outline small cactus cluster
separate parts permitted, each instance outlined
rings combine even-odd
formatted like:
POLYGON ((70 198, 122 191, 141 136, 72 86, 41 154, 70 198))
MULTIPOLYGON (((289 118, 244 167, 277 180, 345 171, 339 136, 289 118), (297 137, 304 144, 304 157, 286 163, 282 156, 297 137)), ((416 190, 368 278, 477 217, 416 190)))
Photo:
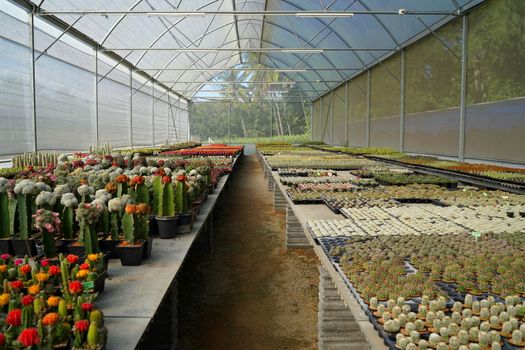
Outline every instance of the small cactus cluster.
POLYGON ((471 294, 467 294, 464 303, 456 302, 452 303, 451 307, 447 307, 447 300, 442 297, 432 301, 427 296, 423 296, 418 306, 417 314, 411 311, 412 307, 401 297, 396 300, 389 300, 385 303, 380 303, 371 298, 369 305, 375 307, 374 315, 383 322, 383 328, 387 332, 396 334, 396 347, 403 350, 411 349, 422 350, 430 348, 448 350, 470 350, 481 349, 500 350, 502 337, 507 337, 510 343, 516 346, 525 346, 525 323, 520 315, 525 304, 519 296, 510 296, 505 298, 505 302, 498 302, 495 298, 490 296, 485 299, 475 301, 471 294), (421 339, 421 334, 429 332, 428 340, 421 339))
POLYGON ((59 155, 58 153, 38 152, 35 153, 31 152, 25 153, 13 156, 11 160, 14 167, 40 166, 48 166, 48 164, 57 164, 59 155))

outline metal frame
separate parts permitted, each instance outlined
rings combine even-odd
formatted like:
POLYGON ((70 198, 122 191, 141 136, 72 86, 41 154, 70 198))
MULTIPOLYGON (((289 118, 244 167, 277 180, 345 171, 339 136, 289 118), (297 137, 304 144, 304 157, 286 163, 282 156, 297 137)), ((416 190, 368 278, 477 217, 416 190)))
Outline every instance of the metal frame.
POLYGON ((468 49, 468 16, 463 16, 462 31, 463 38, 462 43, 461 71, 460 109, 459 128, 459 142, 458 157, 460 161, 464 161, 465 149, 465 135, 466 113, 466 101, 467 79, 467 71, 468 49))
POLYGON ((400 144, 399 146, 400 152, 404 152, 404 146, 405 140, 404 142, 405 119, 405 111, 406 113, 405 104, 405 87, 406 71, 405 48, 401 52, 401 65, 400 88, 400 144))

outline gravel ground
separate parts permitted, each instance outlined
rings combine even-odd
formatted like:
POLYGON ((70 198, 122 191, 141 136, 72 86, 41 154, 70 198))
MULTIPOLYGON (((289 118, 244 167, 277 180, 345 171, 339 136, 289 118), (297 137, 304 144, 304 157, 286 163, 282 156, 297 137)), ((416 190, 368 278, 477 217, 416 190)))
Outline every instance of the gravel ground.
POLYGON ((317 327, 318 279, 317 260, 313 251, 299 250, 286 251, 284 231, 285 217, 273 211, 273 196, 266 189, 266 181, 255 156, 246 156, 242 161, 227 196, 227 208, 214 224, 214 253, 194 252, 189 258, 179 281, 179 328, 177 349, 317 349, 317 327))

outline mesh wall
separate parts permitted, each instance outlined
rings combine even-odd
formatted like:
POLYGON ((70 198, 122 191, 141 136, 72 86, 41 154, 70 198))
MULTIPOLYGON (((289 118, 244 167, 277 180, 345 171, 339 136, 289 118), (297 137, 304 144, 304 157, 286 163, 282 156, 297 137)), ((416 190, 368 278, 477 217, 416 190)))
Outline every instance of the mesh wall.
POLYGON ((397 149, 400 144, 400 100, 401 94, 400 90, 401 82, 401 63, 400 54, 396 54, 371 70, 371 98, 370 145, 374 147, 387 147, 397 149))
POLYGON ((313 109, 312 107, 313 112, 312 123, 312 139, 315 141, 320 141, 321 139, 321 125, 320 110, 321 106, 320 104, 320 100, 318 100, 313 103, 313 109))
MULTIPOLYGON (((155 104, 154 109, 155 113, 155 117, 154 121, 155 125, 155 144, 165 143, 168 138, 168 118, 169 106, 167 102, 163 98, 159 99, 156 96, 155 100, 155 104)), ((155 91, 155 95, 159 92, 155 91)))
POLYGON ((459 113, 461 77, 462 20, 453 21, 439 30, 433 35, 429 35, 406 49, 405 58, 406 62, 405 99, 405 151, 440 155, 457 156, 459 144, 459 113))
POLYGON ((332 138, 332 128, 331 107, 332 109, 331 103, 332 99, 329 93, 322 98, 322 102, 321 123, 321 129, 322 141, 328 144, 332 144, 333 139, 332 138))
POLYGON ((367 74, 362 74, 348 82, 348 109, 349 107, 348 135, 349 145, 354 146, 366 146, 367 142, 366 138, 368 110, 367 107, 367 89, 368 87, 367 74))
POLYGON ((346 145, 346 95, 345 84, 333 91, 333 145, 346 145))
POLYGON ((525 162, 525 38, 524 34, 525 2, 520 0, 495 0, 488 2, 469 16, 468 41, 467 101, 465 143, 465 157, 494 159, 506 161, 516 161, 525 162))

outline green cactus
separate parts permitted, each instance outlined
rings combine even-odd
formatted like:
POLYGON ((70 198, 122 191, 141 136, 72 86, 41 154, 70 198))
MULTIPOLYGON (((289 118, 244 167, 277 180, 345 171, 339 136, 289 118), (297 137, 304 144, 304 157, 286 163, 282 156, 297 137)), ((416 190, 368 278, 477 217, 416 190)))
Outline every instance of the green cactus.
POLYGON ((42 243, 44 247, 45 256, 48 258, 53 258, 57 256, 57 252, 55 242, 54 234, 47 231, 48 230, 43 230, 42 233, 42 243))
POLYGON ((133 214, 126 213, 123 215, 122 222, 122 228, 126 241, 132 244, 135 242, 134 227, 134 219, 133 214))
POLYGON ((117 212, 113 212, 111 213, 110 214, 110 228, 112 240, 116 240, 115 241, 119 239, 119 215, 117 212))
POLYGON ((119 198, 123 195, 128 193, 128 183, 126 182, 122 183, 120 182, 118 183, 117 184, 117 197, 119 198))
POLYGON ((68 313, 67 309, 67 305, 65 300, 63 299, 61 299, 58 306, 58 314, 59 314, 61 318, 63 318, 67 317, 67 313, 68 313))
POLYGON ((96 322, 91 322, 88 330, 87 337, 87 342, 88 346, 92 346, 93 347, 97 345, 98 343, 98 328, 96 322))
POLYGON ((160 202, 159 200, 158 215, 160 216, 169 217, 173 217, 176 213, 175 209, 174 194, 174 189, 172 183, 167 183, 162 185, 162 194, 160 202))
POLYGON ((31 216, 29 207, 28 202, 28 196, 20 195, 18 198, 18 203, 17 203, 19 222, 19 228, 20 238, 26 240, 28 239, 31 225, 31 216))
POLYGON ((0 238, 9 238, 10 234, 9 205, 9 199, 7 193, 0 193, 0 238))
POLYGON ((163 186, 161 176, 153 176, 152 184, 153 192, 153 210, 156 215, 162 215, 162 208, 161 204, 162 200, 163 186))
POLYGON ((184 213, 188 212, 189 208, 188 207, 188 194, 186 182, 180 181, 176 183, 175 196, 175 200, 176 212, 179 213, 184 213))
POLYGON ((60 267, 62 279, 62 292, 67 299, 69 296, 69 291, 68 287, 69 275, 68 262, 60 254, 60 267))
POLYGON ((74 221, 73 216, 74 212, 72 207, 64 207, 64 209, 62 212, 62 219, 61 217, 62 225, 62 232, 64 236, 65 239, 73 239, 73 235, 74 221))
POLYGON ((148 216, 148 215, 139 214, 134 216, 135 232, 135 239, 139 240, 143 240, 147 239, 149 231, 148 216))
POLYGON ((89 319, 91 323, 94 323, 98 326, 96 327, 101 327, 103 324, 103 315, 101 311, 99 310, 95 310, 91 311, 89 319))
POLYGON ((15 233, 15 224, 18 201, 16 198, 9 198, 9 230, 11 236, 15 233))
POLYGON ((100 252, 100 248, 99 248, 97 235, 93 226, 94 225, 85 224, 87 225, 83 225, 84 227, 82 231, 82 239, 85 249, 86 254, 93 254, 98 253, 100 252))
POLYGON ((31 306, 27 306, 23 308, 22 313, 22 326, 25 328, 31 327, 33 323, 33 309, 31 306))

